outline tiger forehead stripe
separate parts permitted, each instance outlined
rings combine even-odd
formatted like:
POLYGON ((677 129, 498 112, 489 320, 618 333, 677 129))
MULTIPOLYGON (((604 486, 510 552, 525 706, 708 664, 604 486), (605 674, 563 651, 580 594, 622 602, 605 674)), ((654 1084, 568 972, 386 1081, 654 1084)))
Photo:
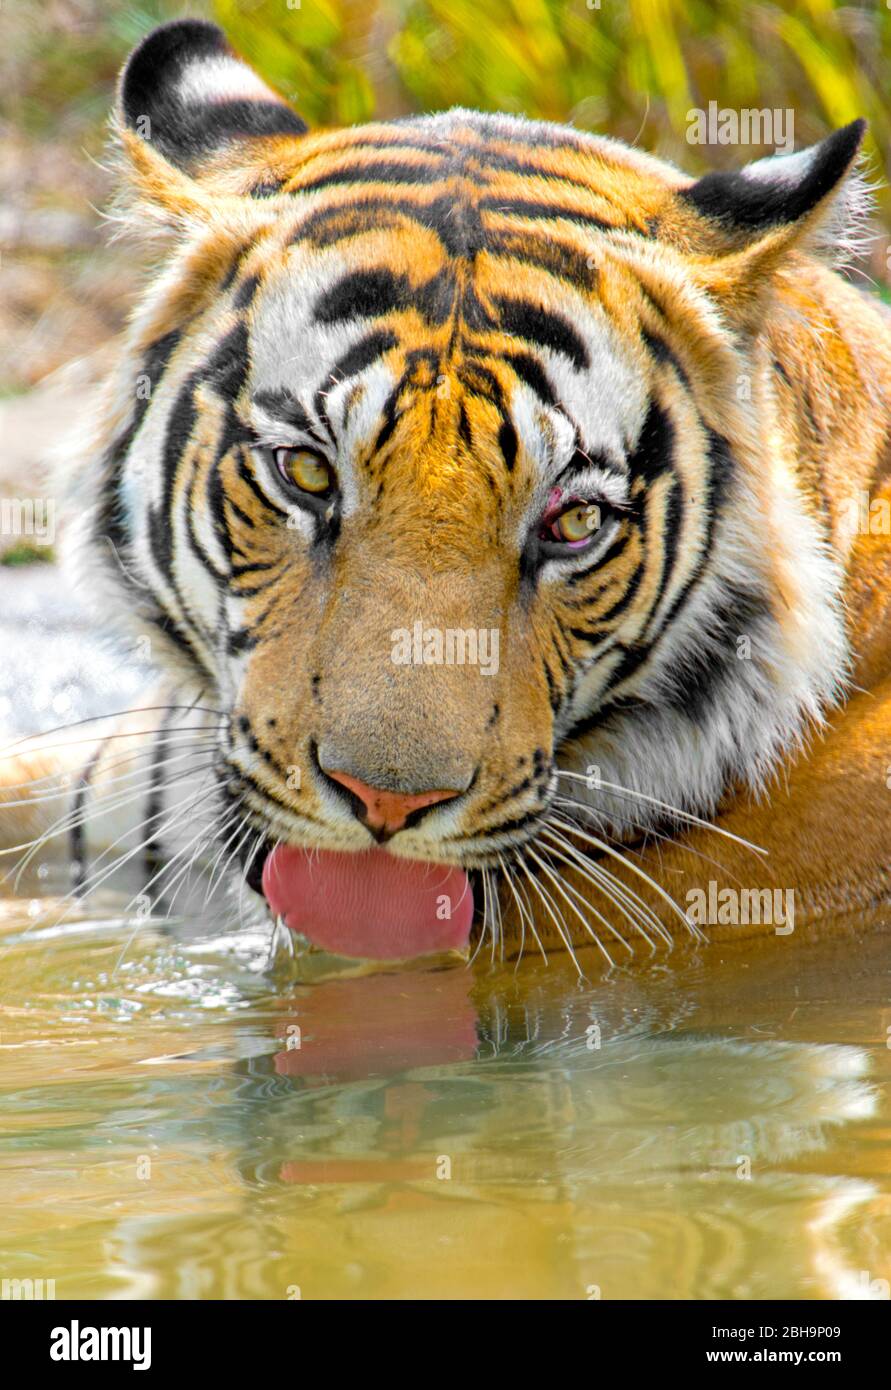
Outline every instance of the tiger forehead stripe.
POLYGON ((317 322, 330 324, 362 317, 375 317, 413 309, 434 324, 441 323, 456 310, 475 329, 498 330, 563 354, 580 370, 590 368, 590 355, 580 335, 564 316, 526 299, 497 295, 491 300, 494 314, 486 310, 473 290, 467 285, 459 288, 457 280, 445 268, 423 284, 413 287, 407 275, 382 267, 348 273, 320 296, 314 307, 313 316, 317 322))
POLYGON ((327 246, 377 231, 414 224, 436 235, 449 256, 473 259, 484 253, 497 260, 520 260, 582 290, 594 290, 597 278, 589 241, 591 231, 649 234, 649 209, 604 175, 603 153, 577 139, 546 140, 536 125, 533 132, 517 132, 517 140, 495 139, 474 126, 474 118, 458 112, 449 126, 428 134, 422 121, 401 130, 371 127, 352 136, 312 141, 286 183, 286 192, 311 203, 293 234, 293 241, 327 246))

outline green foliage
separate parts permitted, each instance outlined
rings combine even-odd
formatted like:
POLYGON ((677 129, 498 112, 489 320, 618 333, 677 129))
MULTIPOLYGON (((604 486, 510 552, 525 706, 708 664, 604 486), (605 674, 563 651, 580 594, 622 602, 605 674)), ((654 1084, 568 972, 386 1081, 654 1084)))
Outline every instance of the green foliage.
POLYGON ((613 134, 678 160, 691 169, 740 162, 739 149, 687 145, 687 112, 715 100, 720 107, 793 110, 797 145, 804 145, 860 114, 870 118, 872 147, 886 172, 891 166, 891 9, 881 0, 777 0, 749 3, 745 0, 189 0, 61 0, 49 15, 38 5, 3 6, 5 47, 0 53, 0 110, 15 128, 37 138, 72 138, 98 150, 117 71, 128 50, 154 24, 186 12, 217 18, 239 50, 314 124, 345 124, 458 105, 538 115, 613 134))
POLYGON ((101 148, 115 79, 126 52, 152 27, 183 12, 179 0, 132 0, 124 6, 117 0, 90 0, 89 5, 62 1, 50 12, 36 4, 3 6, 2 30, 4 43, 0 55, 0 114, 19 133, 39 139, 83 139, 96 149, 101 148))
POLYGON ((45 545, 37 545, 25 540, 15 543, 0 554, 0 566, 9 567, 19 567, 37 563, 52 563, 55 557, 52 548, 45 545))
POLYGON ((369 41, 369 19, 374 17, 374 7, 351 0, 239 0, 215 0, 215 17, 228 33, 235 47, 283 93, 310 123, 351 124, 368 120, 375 113, 376 97, 369 69, 373 55, 369 41))
POLYGON ((792 109, 797 145, 806 144, 861 114, 871 119, 872 151, 887 169, 891 152, 891 128, 886 99, 891 77, 891 11, 882 3, 839 4, 832 0, 782 0, 754 4, 741 0, 369 0, 214 0, 214 12, 235 43, 311 122, 334 124, 459 105, 572 121, 580 127, 605 131, 675 159, 691 170, 741 161, 739 149, 687 145, 688 110, 716 101, 723 108, 792 109))

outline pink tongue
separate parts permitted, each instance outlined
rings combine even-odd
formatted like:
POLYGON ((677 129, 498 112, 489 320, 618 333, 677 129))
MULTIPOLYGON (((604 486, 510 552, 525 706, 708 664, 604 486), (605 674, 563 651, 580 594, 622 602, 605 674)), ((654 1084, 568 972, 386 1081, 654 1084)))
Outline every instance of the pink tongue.
POLYGON ((352 958, 399 959, 464 947, 468 941, 473 914, 473 894, 465 871, 459 868, 398 858, 382 848, 360 853, 311 852, 280 845, 267 857, 262 876, 263 891, 274 913, 284 918, 287 925, 327 951, 352 958))

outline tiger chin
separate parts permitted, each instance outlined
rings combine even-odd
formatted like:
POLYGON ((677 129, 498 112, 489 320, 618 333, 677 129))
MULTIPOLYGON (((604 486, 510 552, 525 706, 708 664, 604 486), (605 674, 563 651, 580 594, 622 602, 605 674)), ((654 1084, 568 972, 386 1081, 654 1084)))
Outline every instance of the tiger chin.
POLYGON ((696 180, 624 144, 567 127, 466 110, 316 133, 230 50, 217 27, 190 19, 155 29, 132 54, 121 77, 115 121, 123 183, 114 221, 157 242, 158 268, 135 311, 90 437, 68 479, 76 561, 102 615, 111 609, 150 643, 167 685, 132 734, 151 773, 150 797, 122 809, 113 782, 121 744, 98 742, 80 776, 77 856, 82 885, 103 843, 145 858, 151 896, 191 857, 251 888, 302 938, 343 956, 392 960, 488 942, 492 952, 591 946, 612 962, 688 939, 774 931, 771 920, 696 922, 685 908, 691 894, 717 887, 795 892, 797 924, 880 901, 887 886, 890 548, 861 515, 887 489, 891 338, 885 313, 832 268, 858 243, 866 199, 857 163, 866 125, 858 120, 809 149, 696 180))

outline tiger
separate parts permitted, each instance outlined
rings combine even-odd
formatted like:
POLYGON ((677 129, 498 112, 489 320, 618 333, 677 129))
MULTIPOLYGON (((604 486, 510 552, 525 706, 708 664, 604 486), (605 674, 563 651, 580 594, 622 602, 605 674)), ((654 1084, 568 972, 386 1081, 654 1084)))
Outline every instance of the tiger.
POLYGON ((818 925, 887 901, 891 548, 875 508, 889 505, 891 332, 885 309, 841 272, 864 238, 870 202, 859 119, 809 148, 694 178, 635 147, 566 125, 462 109, 316 132, 234 52, 217 26, 190 18, 157 27, 134 49, 121 74, 113 123, 122 178, 111 221, 154 247, 156 268, 135 308, 85 437, 63 462, 69 561, 97 616, 150 643, 159 693, 63 753, 35 748, 5 767, 6 839, 34 848, 50 834, 68 843, 76 892, 89 892, 121 858, 141 866, 152 902, 196 863, 309 949, 370 962, 555 948, 613 963, 680 945, 783 933, 768 909, 777 893, 793 893, 795 926, 818 925), (755 910, 699 918, 688 904, 724 898, 749 886, 755 910))

